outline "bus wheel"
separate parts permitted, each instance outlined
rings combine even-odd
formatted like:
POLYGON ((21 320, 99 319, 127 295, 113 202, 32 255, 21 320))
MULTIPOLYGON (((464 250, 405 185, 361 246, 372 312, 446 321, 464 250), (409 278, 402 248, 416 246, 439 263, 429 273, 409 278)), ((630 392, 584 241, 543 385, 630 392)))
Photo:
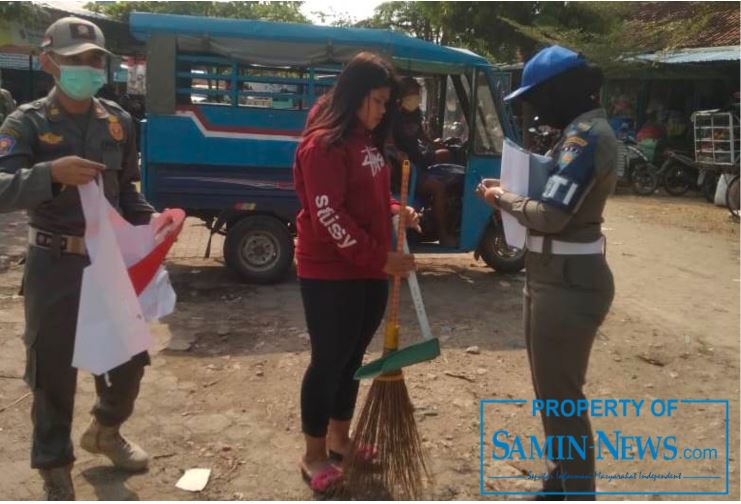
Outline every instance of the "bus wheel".
POLYGON ((275 283, 284 278, 290 269, 293 261, 294 247, 292 236, 284 223, 275 218, 267 216, 249 216, 237 222, 229 228, 224 244, 224 256, 226 264, 229 268, 241 275, 245 281, 264 284, 275 283))
POLYGON ((480 256, 488 266, 501 273, 516 273, 522 270, 525 265, 525 260, 526 250, 521 250, 509 247, 506 242, 501 221, 498 223, 490 222, 484 234, 475 255, 480 256))

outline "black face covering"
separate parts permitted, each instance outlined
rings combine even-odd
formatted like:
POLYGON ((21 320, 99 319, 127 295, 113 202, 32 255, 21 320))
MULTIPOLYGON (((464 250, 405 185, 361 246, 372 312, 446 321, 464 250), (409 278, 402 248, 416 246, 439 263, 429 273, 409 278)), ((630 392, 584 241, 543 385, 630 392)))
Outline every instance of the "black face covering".
POLYGON ((602 83, 602 75, 600 70, 595 67, 584 66, 570 70, 558 75, 534 88, 524 95, 522 99, 530 104, 538 117, 538 124, 550 126, 557 129, 562 130, 578 116, 588 111, 600 107, 596 96, 602 83))

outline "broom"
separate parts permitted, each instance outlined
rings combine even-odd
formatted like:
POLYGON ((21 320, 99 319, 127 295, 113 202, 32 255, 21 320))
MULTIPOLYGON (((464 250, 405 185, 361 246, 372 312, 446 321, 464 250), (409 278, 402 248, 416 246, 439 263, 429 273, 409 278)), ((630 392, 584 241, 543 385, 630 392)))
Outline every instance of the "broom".
MULTIPOLYGON (((398 370, 387 374, 382 374, 374 379, 356 423, 351 456, 344 475, 347 489, 353 491, 356 497, 362 498, 374 489, 383 489, 396 498, 415 500, 419 498, 423 485, 423 477, 431 479, 414 416, 414 409, 408 394, 402 371, 398 370), (372 456, 372 461, 366 460, 372 456)), ((384 356, 396 351, 399 346, 398 314, 401 280, 399 276, 394 275, 384 336, 384 356)), ((400 204, 402 209, 406 208, 410 167, 406 159, 402 166, 402 172, 400 204)), ((400 219, 397 233, 396 250, 402 252, 405 240, 405 223, 400 219)))

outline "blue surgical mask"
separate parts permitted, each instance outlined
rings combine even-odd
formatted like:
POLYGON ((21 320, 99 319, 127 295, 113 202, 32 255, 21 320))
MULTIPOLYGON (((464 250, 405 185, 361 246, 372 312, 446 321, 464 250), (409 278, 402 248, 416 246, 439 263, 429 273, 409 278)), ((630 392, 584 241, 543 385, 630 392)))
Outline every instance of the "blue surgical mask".
POLYGON ((57 65, 60 71, 60 76, 56 79, 57 83, 63 92, 72 99, 82 101, 93 97, 107 82, 107 77, 103 70, 88 66, 57 65))

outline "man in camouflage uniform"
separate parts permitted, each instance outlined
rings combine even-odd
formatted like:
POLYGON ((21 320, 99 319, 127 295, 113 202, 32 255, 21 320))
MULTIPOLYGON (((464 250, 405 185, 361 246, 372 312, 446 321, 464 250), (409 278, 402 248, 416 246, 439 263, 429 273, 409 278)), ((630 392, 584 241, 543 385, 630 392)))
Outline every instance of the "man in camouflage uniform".
MULTIPOLYGON (((49 27, 42 42, 40 60, 43 70, 55 77, 56 85, 47 97, 22 106, 7 117, 0 129, 0 211, 28 210, 30 223, 28 252, 23 283, 25 300, 27 361, 25 378, 33 392, 33 439, 31 466, 40 470, 48 499, 74 499, 71 471, 74 455, 70 438, 77 371, 71 366, 83 269, 89 264, 84 242, 85 223, 77 187, 96 179, 102 180, 105 196, 131 224, 147 224, 154 211, 134 187, 139 175, 133 124, 130 116, 115 103, 93 97, 105 81, 104 64, 108 53, 102 31, 94 23, 71 17, 58 20, 49 27)), ((149 456, 142 449, 120 436, 119 427, 131 415, 145 367, 150 361, 145 351, 103 376, 95 376, 97 401, 91 413, 93 417, 80 442, 83 449, 108 456, 117 467, 134 471, 146 468, 149 456)))
MULTIPOLYGON (((605 257, 605 239, 601 232, 602 216, 607 199, 616 185, 617 140, 597 99, 603 78, 600 70, 587 64, 583 56, 557 45, 541 50, 524 68, 522 86, 504 100, 519 98, 530 104, 543 124, 562 130, 563 135, 551 153, 556 162, 540 197, 532 199, 503 190, 496 179, 484 180, 477 191, 489 203, 513 216, 528 230, 524 314, 525 335, 535 394, 542 401, 581 401, 586 399, 583 391, 591 348, 599 327, 609 311, 614 295, 613 277, 605 257)), ((538 500, 595 500, 595 461, 591 425, 587 413, 574 417, 558 417, 541 413, 546 436, 563 436, 579 443, 586 439, 585 456, 555 458, 547 462, 550 473, 538 500)))

